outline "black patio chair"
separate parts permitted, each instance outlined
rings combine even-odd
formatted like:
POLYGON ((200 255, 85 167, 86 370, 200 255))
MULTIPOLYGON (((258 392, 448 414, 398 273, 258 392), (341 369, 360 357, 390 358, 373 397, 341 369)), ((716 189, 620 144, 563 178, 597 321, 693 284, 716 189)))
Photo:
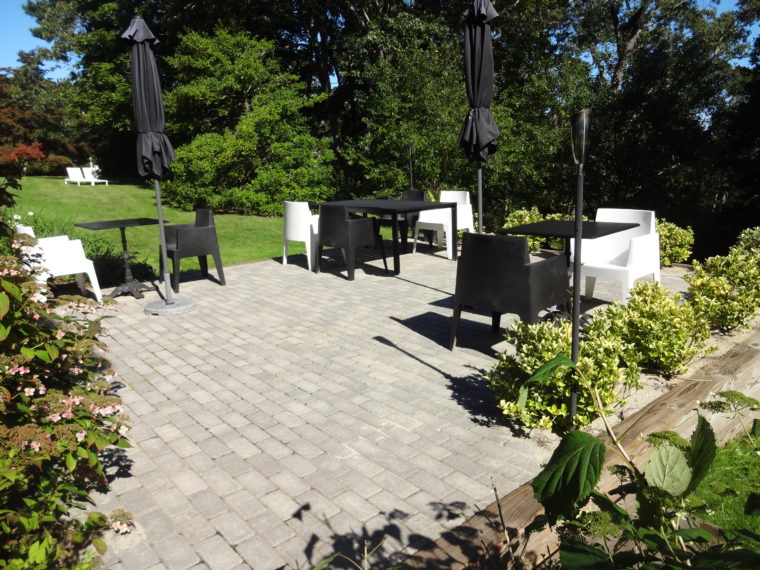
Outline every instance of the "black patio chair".
POLYGON ((566 259, 564 255, 557 255, 539 261, 531 262, 526 237, 519 237, 465 233, 462 242, 462 252, 458 261, 453 316, 450 335, 450 351, 455 345, 462 308, 492 312, 492 332, 498 333, 501 314, 508 313, 516 314, 526 323, 536 323, 540 310, 567 302, 569 285, 566 259))
MULTIPOLYGON (((419 212, 410 212, 399 215, 399 236, 402 242, 404 252, 406 253, 409 233, 409 230, 414 228, 416 222, 419 216, 419 212)), ((403 191, 401 200, 420 201, 425 201, 425 192, 421 190, 407 190, 403 191)), ((380 217, 380 224, 388 226, 392 225, 392 215, 384 215, 380 217)), ((430 232, 430 242, 432 247, 432 232, 430 232)))
POLYGON ((381 250, 385 271, 388 269, 383 242, 379 230, 377 218, 350 218, 346 206, 320 205, 319 216, 319 242, 317 254, 316 273, 320 272, 322 255, 324 246, 330 246, 341 249, 347 268, 349 280, 354 280, 355 258, 356 248, 371 246, 379 246, 381 250))
POLYGON ((195 224, 180 224, 165 226, 164 230, 167 250, 167 255, 172 261, 173 274, 171 279, 174 292, 179 293, 180 269, 180 259, 190 257, 198 257, 203 277, 209 277, 207 256, 212 255, 221 285, 225 285, 225 281, 213 216, 213 212, 208 209, 197 209, 195 224))

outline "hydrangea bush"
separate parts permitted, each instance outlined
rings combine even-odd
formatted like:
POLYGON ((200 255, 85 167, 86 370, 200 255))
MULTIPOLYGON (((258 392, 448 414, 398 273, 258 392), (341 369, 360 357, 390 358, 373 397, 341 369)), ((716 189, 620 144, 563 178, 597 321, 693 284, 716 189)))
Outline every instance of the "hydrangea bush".
MULTIPOLYGON (((108 484, 101 452, 111 446, 126 447, 127 418, 121 413, 121 402, 111 389, 114 374, 105 356, 105 346, 99 339, 102 314, 106 309, 80 297, 63 297, 55 301, 47 301, 23 258, 33 251, 26 238, 15 236, 8 224, 0 220, 0 397, 0 568, 89 568, 95 554, 81 555, 91 543, 101 553, 106 547, 99 535, 112 524, 104 514, 84 510, 92 489, 106 490, 108 484)), ((13 199, 0 187, 6 205, 13 199)))

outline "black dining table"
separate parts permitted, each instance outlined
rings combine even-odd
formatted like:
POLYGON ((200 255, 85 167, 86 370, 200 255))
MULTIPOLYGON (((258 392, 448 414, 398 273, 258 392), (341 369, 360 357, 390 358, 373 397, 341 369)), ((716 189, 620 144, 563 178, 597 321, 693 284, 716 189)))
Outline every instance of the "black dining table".
POLYGON ((399 222, 399 215, 427 210, 450 208, 451 212, 452 234, 454 240, 453 249, 453 260, 457 260, 457 202, 438 202, 407 200, 375 199, 355 199, 326 202, 325 205, 345 206, 350 212, 361 213, 368 213, 391 216, 392 224, 392 244, 394 264, 394 274, 400 274, 399 222))
MULTIPOLYGON (((518 235, 527 235, 543 237, 556 237, 565 239, 565 253, 569 268, 570 262, 570 240, 575 238, 575 220, 545 220, 537 222, 501 229, 496 233, 518 235)), ((584 221, 582 225, 582 239, 595 239, 637 227, 639 223, 606 222, 584 221)))
POLYGON ((134 279, 129 262, 129 255, 126 234, 126 227, 132 227, 158 224, 160 220, 152 218, 133 218, 126 219, 76 223, 75 226, 90 230, 94 230, 119 229, 121 234, 122 248, 122 255, 125 271, 125 277, 124 282, 115 288, 108 296, 113 297, 123 294, 130 294, 139 299, 144 298, 143 291, 148 291, 154 289, 154 287, 142 284, 134 279))

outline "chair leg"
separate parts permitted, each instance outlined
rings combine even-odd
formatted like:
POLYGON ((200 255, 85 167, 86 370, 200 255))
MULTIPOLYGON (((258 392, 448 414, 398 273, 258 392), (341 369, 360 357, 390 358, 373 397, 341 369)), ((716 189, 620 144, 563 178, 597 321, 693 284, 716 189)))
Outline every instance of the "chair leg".
POLYGON ((500 321, 501 313, 497 312, 493 311, 495 312, 492 312, 492 332, 496 334, 497 333, 499 333, 500 327, 500 321))
POLYGON ((412 253, 414 254, 416 253, 417 245, 418 232, 416 224, 415 225, 413 231, 413 246, 412 253))
POLYGON ((320 272, 321 266, 321 262, 323 251, 323 247, 320 243, 317 248, 317 255, 315 261, 315 271, 318 275, 320 272))
POLYGON ((283 243, 283 259, 282 263, 283 265, 287 265, 288 245, 288 243, 286 239, 283 243))
POLYGON ((351 247, 346 248, 342 249, 345 263, 347 267, 348 279, 354 281, 355 265, 355 248, 351 247))
POLYGON ((221 285, 226 285, 226 281, 224 275, 223 268, 219 251, 218 250, 212 254, 213 256, 215 265, 219 279, 221 285))
POLYGON ((451 327, 450 332, 449 351, 454 350, 453 349, 456 344, 459 322, 461 313, 461 306, 455 299, 451 327))
POLYGON ((202 276, 207 278, 209 276, 208 269, 208 263, 207 256, 205 255, 200 255, 202 256, 198 256, 198 259, 201 270, 202 276))
POLYGON ((592 299, 594 290, 595 287, 596 277, 587 276, 585 286, 585 295, 586 299, 592 299))
POLYGON ((175 293, 179 293, 180 271, 180 260, 173 255, 172 258, 173 273, 171 279, 172 283, 171 284, 172 288, 175 293))
POLYGON ((376 242, 379 247, 380 248, 384 266, 384 269, 387 274, 388 271, 388 267, 385 250, 384 247, 384 243, 379 233, 378 233, 376 237, 376 242))

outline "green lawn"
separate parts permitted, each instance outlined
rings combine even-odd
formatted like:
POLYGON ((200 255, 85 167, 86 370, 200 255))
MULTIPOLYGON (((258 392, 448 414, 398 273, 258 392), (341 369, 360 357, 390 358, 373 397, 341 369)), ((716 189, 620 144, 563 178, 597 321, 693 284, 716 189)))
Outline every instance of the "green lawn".
MULTIPOLYGON (((18 192, 16 213, 23 217, 22 222, 35 227, 40 238, 49 233, 38 229, 44 220, 54 220, 55 233, 65 233, 73 238, 91 239, 96 235, 112 242, 117 251, 121 251, 120 235, 118 229, 93 232, 75 227, 73 223, 141 217, 157 217, 153 182, 147 184, 136 181, 110 181, 109 186, 64 184, 63 177, 31 176, 22 179, 22 190, 18 192), (35 214, 31 217, 27 216, 30 211, 35 214), (39 222, 35 226, 35 215, 39 222)), ((269 218, 218 213, 215 218, 223 263, 228 265, 282 256, 282 218, 269 218)), ((157 226, 127 228, 129 248, 135 262, 144 261, 157 270, 159 237, 157 226)), ((167 223, 187 223, 194 221, 194 213, 164 206, 164 217, 167 223)), ((182 270, 199 268, 196 258, 182 261, 182 270)), ((288 253, 303 253, 303 245, 293 242, 288 253)))

